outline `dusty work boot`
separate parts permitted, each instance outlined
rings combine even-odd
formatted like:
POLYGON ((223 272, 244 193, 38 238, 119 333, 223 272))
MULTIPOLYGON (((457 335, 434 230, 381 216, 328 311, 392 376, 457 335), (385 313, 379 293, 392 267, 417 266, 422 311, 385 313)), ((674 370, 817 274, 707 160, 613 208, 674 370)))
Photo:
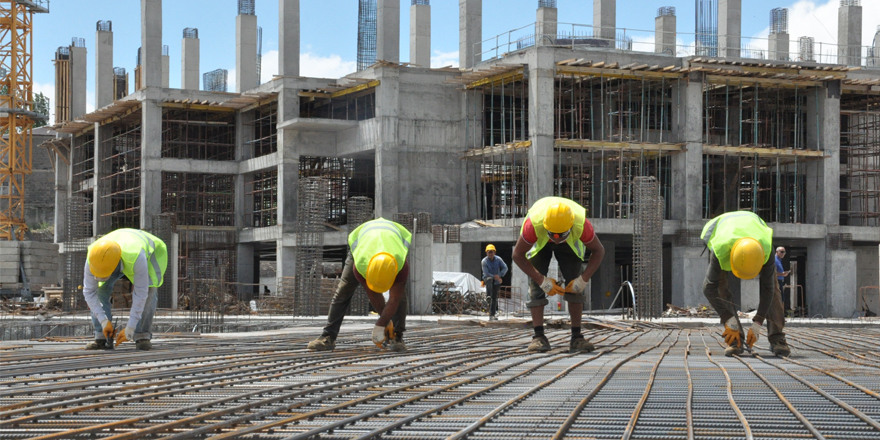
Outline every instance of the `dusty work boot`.
POLYGON ((590 352, 594 350, 594 346, 591 342, 587 341, 581 336, 570 339, 570 353, 583 352, 590 352))
POLYGON ((735 344, 728 345, 724 352, 724 356, 731 357, 735 355, 742 355, 743 353, 743 349, 740 344, 734 343, 735 344))
POLYGON ((107 344, 107 340, 103 339, 96 339, 95 341, 88 344, 85 348, 85 350, 107 350, 113 348, 112 344, 107 344))
POLYGON ((540 336, 534 336, 531 343, 529 345, 527 351, 530 352, 548 352, 551 348, 549 341, 544 334, 540 336))
POLYGON ((790 356, 791 350, 784 338, 779 340, 770 342, 771 351, 775 354, 780 357, 785 357, 790 356))
POLYGON ((406 345, 402 338, 402 335, 397 335, 395 339, 389 342, 388 347, 389 351, 399 352, 403 352, 407 351, 406 345))
POLYGON ((489 320, 490 321, 496 321, 499 319, 494 315, 490 315, 489 320))
POLYGON ((335 349, 335 338, 331 336, 327 335, 322 335, 308 344, 307 349, 315 351, 330 351, 335 349))
POLYGON ((152 349, 152 345, 150 340, 148 339, 142 339, 136 341, 136 350, 138 350, 147 351, 152 349))

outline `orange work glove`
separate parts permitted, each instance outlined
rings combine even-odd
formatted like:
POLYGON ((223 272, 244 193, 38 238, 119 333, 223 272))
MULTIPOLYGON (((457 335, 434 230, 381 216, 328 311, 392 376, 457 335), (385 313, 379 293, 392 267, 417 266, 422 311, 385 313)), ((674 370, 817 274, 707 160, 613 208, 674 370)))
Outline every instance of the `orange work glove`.
POLYGON ((102 323, 103 331, 103 336, 104 334, 106 340, 112 342, 114 338, 114 329, 113 325, 110 321, 105 319, 102 323))
POLYGON ((730 346, 742 346, 740 327, 739 323, 735 316, 729 319, 725 324, 725 329, 722 335, 724 337, 725 343, 730 346))
POLYGON ((746 343, 750 350, 754 344, 758 341, 760 333, 761 325, 753 321, 752 325, 748 331, 746 339, 746 343))
POLYGON ((565 291, 569 293, 578 294, 578 295, 583 293, 588 283, 588 282, 583 280, 582 276, 577 276, 574 280, 570 281, 566 287, 565 291))
POLYGON ((115 346, 117 346, 123 342, 132 341, 132 339, 129 339, 129 336, 133 337, 134 333, 134 328, 125 328, 116 335, 116 339, 115 346))

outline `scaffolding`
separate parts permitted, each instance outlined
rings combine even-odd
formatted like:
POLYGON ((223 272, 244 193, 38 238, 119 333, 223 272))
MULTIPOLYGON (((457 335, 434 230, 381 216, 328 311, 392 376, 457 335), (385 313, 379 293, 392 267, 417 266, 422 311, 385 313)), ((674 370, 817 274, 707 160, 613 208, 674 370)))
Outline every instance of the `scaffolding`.
POLYGON ((323 221, 333 225, 342 225, 348 223, 346 218, 348 201, 351 196, 373 197, 373 184, 368 181, 372 178, 374 171, 371 161, 364 161, 347 158, 325 157, 301 156, 299 162, 299 178, 314 177, 323 177, 327 182, 327 191, 324 195, 327 199, 327 210, 323 221))
MULTIPOLYGON (((153 216, 152 221, 152 227, 149 232, 164 242, 170 250, 174 233, 176 233, 177 221, 175 214, 173 213, 164 213, 153 216)), ((158 299, 157 307, 162 308, 172 308, 175 302, 172 297, 173 288, 170 275, 166 277, 161 286, 157 289, 158 299)))
POLYGON ((55 93, 55 119, 56 123, 62 123, 70 120, 71 103, 70 84, 71 79, 70 64, 70 47, 58 47, 54 61, 55 69, 56 86, 55 93))
POLYGON ((365 69, 376 63, 377 40, 377 5, 376 0, 359 0, 358 13, 358 30, 357 53, 357 72, 365 69))
POLYGON ((222 92, 227 92, 228 88, 228 71, 225 69, 217 69, 203 74, 203 86, 205 91, 222 92))
POLYGON ((103 128, 111 134, 102 141, 102 169, 106 170, 107 174, 100 176, 110 190, 107 194, 100 194, 102 198, 109 199, 109 212, 101 214, 108 219, 110 231, 120 228, 140 228, 140 206, 141 184, 140 178, 141 150, 141 136, 140 111, 132 115, 132 122, 117 124, 109 128, 103 128))
POLYGON ((176 224, 190 226, 223 227, 234 227, 234 184, 235 176, 231 175, 188 173, 162 172, 162 212, 172 214, 176 219, 176 224))
POLYGON ((185 109, 165 109, 163 113, 162 128, 162 158, 226 161, 235 159, 235 115, 231 112, 222 112, 200 111, 185 109))
POLYGON ((214 325, 223 323, 227 305, 231 303, 250 300, 249 295, 242 297, 236 284, 237 274, 237 258, 236 231, 229 229, 224 230, 197 228, 193 229, 181 227, 178 231, 179 237, 178 266, 178 291, 180 296, 179 303, 189 310, 189 324, 214 325))
POLYGON ((295 290, 294 301, 296 305, 298 314, 310 316, 320 315, 325 311, 319 308, 329 303, 328 298, 315 298, 315 292, 323 292, 322 296, 326 296, 326 289, 322 289, 323 267, 324 220, 328 209, 327 205, 329 200, 326 196, 329 192, 329 181, 321 177, 304 177, 299 180, 297 219, 295 229, 297 237, 295 268, 295 290))
POLYGON ((880 226, 880 96, 866 92, 844 94, 841 98, 841 133, 840 168, 841 166, 840 224, 852 226, 880 226))
POLYGON ((72 141, 71 156, 71 171, 70 184, 72 196, 77 197, 80 203, 84 204, 86 210, 83 228, 83 232, 87 238, 93 235, 92 221, 93 215, 92 211, 94 196, 94 170, 95 146, 93 133, 88 133, 74 137, 72 141))
POLYGON ((249 176, 245 186, 246 195, 253 201, 252 210, 246 214, 244 224, 248 227, 268 227, 277 225, 278 189, 278 176, 277 169, 255 173, 249 176))
POLYGON ((253 139, 249 140, 245 142, 246 150, 249 158, 253 158, 275 153, 277 152, 277 144, 278 104, 276 100, 272 102, 254 109, 252 119, 250 123, 253 139))
POLYGON ((62 283, 62 307, 64 312, 69 312, 88 309, 82 291, 82 285, 88 248, 91 236, 91 206, 80 194, 74 194, 68 200, 67 213, 67 231, 63 256, 65 265, 62 283))

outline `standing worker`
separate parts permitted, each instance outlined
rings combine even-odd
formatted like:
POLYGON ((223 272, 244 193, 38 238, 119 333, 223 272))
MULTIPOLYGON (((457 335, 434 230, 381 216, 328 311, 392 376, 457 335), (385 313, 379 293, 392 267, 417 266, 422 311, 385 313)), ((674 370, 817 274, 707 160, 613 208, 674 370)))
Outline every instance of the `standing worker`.
POLYGON ((409 271, 407 257, 411 239, 411 233, 398 223, 381 218, 363 224, 349 234, 348 241, 350 249, 335 293, 331 301, 327 325, 323 328, 323 335, 308 344, 308 349, 322 351, 333 350, 341 325, 354 293, 359 283, 363 286, 373 307, 380 315, 378 320, 372 331, 372 342, 381 348, 387 339, 389 343, 388 348, 393 351, 406 351, 406 346, 402 338, 405 327, 407 304, 405 289, 409 271), (383 293, 389 290, 389 299, 386 305, 383 293))
POLYGON ((789 275, 790 271, 785 271, 782 264, 782 259, 785 257, 786 251, 784 247, 780 246, 776 248, 775 262, 777 281, 779 286, 779 290, 782 296, 784 310, 788 310, 791 308, 790 295, 785 295, 784 286, 784 278, 789 275))
POLYGON ((767 318, 768 338, 772 352, 779 356, 787 356, 791 353, 783 332, 784 322, 783 306, 780 293, 774 280, 776 269, 775 259, 771 259, 773 230, 756 214, 746 211, 737 211, 723 214, 711 220, 704 226, 701 237, 710 251, 710 262, 703 285, 704 294, 720 316, 721 323, 725 325, 723 335, 726 343, 725 356, 740 355, 743 351, 743 341, 750 349, 758 339, 762 324, 767 318), (731 301, 727 277, 728 272, 741 279, 748 280, 760 276, 760 296, 758 308, 744 342, 744 332, 738 318, 736 305, 731 301))
POLYGON ((490 298, 490 302, 489 319, 493 321, 498 319, 495 315, 498 309, 498 293, 502 279, 508 273, 508 267, 501 258, 496 256, 496 247, 492 244, 488 244, 485 250, 487 256, 481 261, 483 281, 490 298))
POLYGON ((96 337, 95 341, 86 346, 87 350, 108 349, 113 348, 113 337, 116 336, 116 345, 126 341, 135 341, 136 350, 151 350, 151 334, 150 330, 158 299, 157 288, 161 286, 167 265, 167 248, 163 241, 147 232, 135 229, 119 229, 108 234, 89 246, 87 260, 84 272, 83 293, 91 312, 96 337), (124 275, 133 283, 132 303, 127 324, 118 334, 111 323, 112 317, 110 299, 114 284, 124 275))
POLYGON ((526 304, 530 309, 535 333, 527 351, 550 351, 550 343, 544 334, 543 321, 543 308, 548 302, 547 295, 563 295, 568 304, 571 322, 570 352, 592 351, 594 346, 583 338, 581 331, 581 321, 585 297, 584 290, 591 277, 597 270, 604 256, 604 248, 586 217, 586 209, 570 199, 556 197, 547 197, 539 200, 530 208, 513 251, 512 259, 529 278, 529 291, 530 301, 526 304), (569 284, 558 284, 556 280, 546 277, 553 255, 558 262, 562 275, 569 284), (592 252, 585 270, 581 270, 587 249, 592 252))

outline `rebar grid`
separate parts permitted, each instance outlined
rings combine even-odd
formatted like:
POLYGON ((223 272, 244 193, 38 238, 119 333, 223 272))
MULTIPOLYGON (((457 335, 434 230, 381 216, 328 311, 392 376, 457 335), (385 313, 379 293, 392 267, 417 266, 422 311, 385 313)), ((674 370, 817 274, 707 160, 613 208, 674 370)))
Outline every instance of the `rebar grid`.
POLYGON ((85 39, 83 38, 77 37, 73 37, 71 41, 71 47, 81 48, 85 48, 85 39))
POLYGON ((411 233, 414 233, 414 224, 415 216, 410 212, 408 213, 397 213, 393 214, 392 219, 395 222, 401 225, 411 233))
POLYGON ((163 45, 161 55, 164 56, 169 56, 170 54, 170 47, 167 45, 163 45))
POLYGON ((880 97, 868 93, 864 94, 851 93, 841 96, 841 117, 840 166, 841 170, 840 193, 840 224, 854 226, 880 226, 880 112, 880 97))
POLYGON ((101 31, 112 32, 112 21, 108 20, 99 20, 101 21, 97 21, 96 28, 97 31, 101 31))
POLYGON ((262 83, 262 47, 263 31, 262 27, 258 27, 257 30, 256 43, 257 41, 256 60, 256 83, 255 87, 259 87, 262 83))
POLYGON ((299 182, 297 220, 295 230, 297 237, 295 273, 295 301, 297 314, 313 316, 322 314, 320 308, 329 302, 317 298, 321 291, 323 275, 323 253, 324 223, 328 206, 329 180, 322 177, 303 177, 299 182))
POLYGON ((538 0, 538 7, 545 7, 556 8, 557 6, 557 0, 538 0))
POLYGON ((364 70, 376 62, 377 38, 377 5, 376 0, 359 0, 358 5, 358 28, 357 51, 357 71, 364 70))
POLYGON ((245 143, 250 158, 258 157, 277 152, 277 111, 278 107, 277 100, 273 102, 257 108, 253 112, 252 120, 250 123, 253 139, 247 140, 245 143))
MULTIPOLYGON (((177 226, 177 218, 173 212, 163 212, 152 217, 152 227, 149 232, 164 242, 170 250, 172 241, 172 234, 176 232, 177 226)), ((166 274, 162 285, 158 289, 158 308, 171 308, 174 302, 172 297, 173 287, 168 271, 166 269, 166 274)))
POLYGON ((300 178, 311 177, 321 177, 327 181, 327 191, 324 195, 328 200, 327 205, 327 211, 324 216, 324 221, 334 225, 342 225, 346 223, 345 218, 347 201, 350 194, 350 184, 355 175, 355 160, 346 158, 326 157, 300 156, 299 165, 299 174, 300 178))
POLYGON ((100 214, 109 218, 110 230, 121 228, 140 228, 140 198, 141 190, 140 173, 141 151, 141 126, 139 122, 130 124, 121 124, 113 127, 111 135, 103 141, 101 151, 109 155, 101 158, 103 166, 107 173, 100 178, 109 184, 110 193, 100 194, 102 198, 109 199, 110 208, 109 212, 100 214))
POLYGON ((227 92, 228 86, 228 71, 225 69, 217 69, 203 74, 203 86, 205 91, 223 92, 227 92))
POLYGON ((63 311, 68 312, 87 309, 87 305, 83 296, 82 287, 84 272, 92 230, 92 204, 82 193, 72 193, 67 202, 67 231, 63 257, 65 266, 62 284, 62 305, 63 311))
POLYGON ((806 36, 800 36, 798 42, 798 49, 799 57, 798 61, 815 62, 814 51, 814 38, 806 36))
POLYGON ((276 168, 272 170, 255 173, 249 176, 245 186, 246 195, 253 200, 252 211, 246 214, 245 220, 245 224, 251 227, 267 227, 277 225, 278 189, 278 173, 276 168))
POLYGON ((633 271, 633 285, 636 296, 636 314, 638 319, 659 318, 663 312, 662 253, 663 231, 663 199, 659 194, 659 185, 657 179, 652 177, 635 177, 634 182, 634 196, 633 271))
POLYGON ((657 13, 657 17, 666 16, 675 16, 676 14, 676 10, 674 6, 666 6, 658 8, 657 13))
POLYGON ((840 0, 840 6, 861 6, 861 0, 840 0))
POLYGON ((717 29, 718 19, 718 0, 696 0, 696 6, 695 15, 696 23, 695 27, 696 31, 696 49, 695 54, 698 56, 709 56, 714 57, 718 55, 718 33, 717 29))
POLYGON ((213 112, 171 109, 167 109, 163 112, 162 121, 162 158, 227 161, 235 159, 235 140, 236 134, 234 114, 213 112))
POLYGON ((352 231, 362 224, 374 218, 373 209, 373 200, 368 197, 357 196, 348 198, 347 205, 347 223, 349 226, 349 231, 352 231))
POLYGON ((788 33, 788 8, 775 8, 770 11, 770 34, 788 33))
POLYGON ((191 226, 227 227, 234 226, 234 202, 235 198, 234 185, 235 176, 231 175, 162 172, 162 211, 175 216, 177 224, 191 226))
POLYGON ((94 195, 94 165, 95 151, 94 134, 83 134, 72 139, 71 164, 71 175, 70 180, 71 190, 71 194, 78 196, 82 202, 88 205, 84 208, 88 211, 82 225, 84 229, 83 233, 85 237, 90 237, 93 235, 92 230, 92 224, 93 214, 92 210, 94 195))
POLYGON ((125 68, 115 67, 114 70, 114 99, 117 100, 121 99, 128 95, 128 76, 126 72, 125 68))
POLYGON ((419 212, 416 216, 416 233, 432 233, 432 228, 431 213, 425 212, 419 212))
POLYGON ((237 232, 228 230, 193 229, 179 229, 178 278, 179 307, 189 311, 188 318, 189 325, 202 324, 214 325, 223 323, 226 312, 226 305, 233 301, 248 301, 250 297, 240 297, 236 284, 237 276, 237 251, 236 246, 237 232))
POLYGON ((255 15, 255 4, 256 0, 238 0, 238 15, 255 15))
POLYGON ((183 38, 193 38, 198 39, 198 29, 196 28, 185 28, 183 31, 183 38))

